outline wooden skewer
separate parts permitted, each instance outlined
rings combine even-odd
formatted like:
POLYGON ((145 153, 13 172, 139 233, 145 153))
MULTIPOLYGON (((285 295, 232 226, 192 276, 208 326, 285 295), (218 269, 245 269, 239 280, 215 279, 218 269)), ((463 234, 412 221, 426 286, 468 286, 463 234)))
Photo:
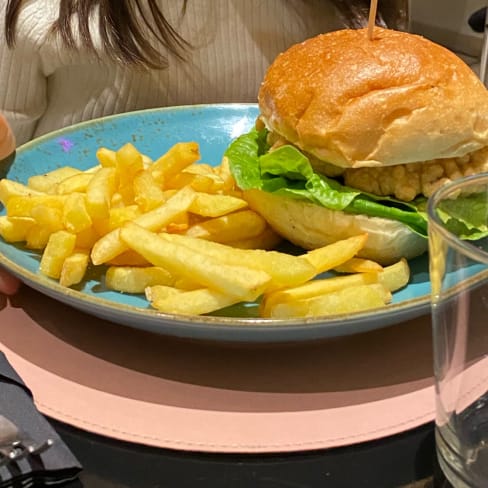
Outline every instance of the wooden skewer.
POLYGON ((369 13, 368 26, 368 38, 369 40, 373 40, 373 32, 375 24, 377 10, 378 0, 371 0, 370 5, 369 13))
POLYGON ((486 19, 484 29, 482 48, 480 62, 480 71, 479 76, 481 81, 488 87, 487 70, 488 72, 488 19, 486 19))

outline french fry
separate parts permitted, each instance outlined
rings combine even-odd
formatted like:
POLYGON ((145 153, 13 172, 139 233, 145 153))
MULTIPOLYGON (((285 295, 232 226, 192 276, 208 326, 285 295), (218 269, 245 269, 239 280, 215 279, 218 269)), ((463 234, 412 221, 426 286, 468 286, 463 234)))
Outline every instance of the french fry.
POLYGON ((280 303, 270 308, 269 313, 269 318, 282 319, 323 316, 329 316, 356 312, 360 312, 382 307, 391 300, 391 296, 390 292, 380 284, 374 284, 370 285, 362 285, 344 288, 335 292, 312 298, 288 302, 280 303))
POLYGON ((222 216, 210 219, 195 225, 189 228, 186 233, 187 236, 224 243, 236 240, 252 238, 262 233, 265 229, 267 225, 265 220, 258 214, 251 210, 242 210, 222 216))
POLYGON ((284 239, 271 228, 272 227, 267 226, 263 232, 253 237, 228 242, 227 245, 231 247, 242 249, 247 249, 268 250, 272 250, 276 248, 284 239))
POLYGON ((147 169, 153 164, 153 162, 152 158, 145 154, 141 153, 144 168, 147 169))
POLYGON ((68 166, 64 166, 41 175, 31 176, 28 180, 27 186, 32 189, 46 193, 55 193, 57 185, 62 181, 67 178, 74 175, 80 174, 81 170, 68 166))
POLYGON ((107 148, 103 147, 100 147, 96 152, 96 157, 102 167, 115 167, 116 165, 116 152, 107 148))
POLYGON ((392 292, 400 289, 407 285, 409 281, 410 277, 410 269, 408 264, 406 260, 402 258, 400 261, 389 266, 384 267, 383 271, 378 274, 378 278, 380 283, 392 292))
POLYGON ((144 292, 145 292, 145 296, 147 300, 151 303, 165 300, 169 297, 172 297, 178 294, 184 293, 185 290, 180 289, 172 286, 162 285, 154 285, 146 288, 144 292))
POLYGON ((220 166, 218 168, 218 173, 223 183, 222 186, 222 191, 227 192, 227 193, 235 189, 235 180, 230 170, 229 161, 227 157, 224 157, 221 162, 220 166))
POLYGON ((5 206, 12 197, 17 196, 17 197, 21 196, 25 197, 38 196, 45 195, 45 193, 37 191, 32 189, 27 186, 15 181, 6 179, 2 179, 0 182, 0 202, 5 206))
MULTIPOLYGON (((159 207, 138 217, 134 221, 137 225, 149 230, 157 230, 165 226, 175 218, 188 210, 194 198, 194 192, 189 188, 184 188, 171 197, 169 200, 159 207)), ((119 229, 115 229, 102 236, 92 248, 91 257, 92 262, 96 265, 105 263, 112 260, 128 248, 120 238, 119 229)))
POLYGON ((117 191, 112 194, 112 195, 110 199, 109 207, 110 209, 115 208, 120 208, 125 206, 126 204, 124 200, 124 196, 119 192, 117 191))
POLYGON ((90 250, 93 246, 100 236, 96 231, 93 226, 78 232, 76 235, 76 247, 78 248, 90 250))
POLYGON ((36 223, 27 230, 26 237, 26 241, 25 245, 27 249, 40 250, 45 248, 49 239, 52 234, 50 229, 39 224, 36 223))
POLYGON ((164 231, 170 233, 183 233, 189 228, 190 224, 190 214, 187 212, 185 212, 176 217, 170 222, 165 226, 164 231))
POLYGON ((203 175, 208 176, 212 178, 216 176, 215 168, 205 163, 200 162, 198 163, 193 163, 186 167, 182 172, 198 175, 203 175))
POLYGON ((107 271, 105 277, 105 285, 110 289, 127 293, 144 293, 146 288, 155 285, 164 285, 168 286, 173 284, 175 280, 171 274, 164 268, 152 266, 144 267, 111 266, 107 271))
POLYGON ((271 309, 280 303, 290 303, 297 301, 309 299, 336 292, 346 288, 372 284, 379 282, 378 273, 357 273, 343 276, 333 277, 310 281, 299 286, 278 290, 265 294, 260 305, 262 316, 267 317, 271 316, 271 309))
POLYGON ((198 192, 192 205, 190 206, 189 211, 195 214, 205 217, 219 217, 242 209, 248 207, 247 202, 243 199, 237 198, 233 196, 221 194, 213 194, 198 192))
POLYGON ((142 256, 136 252, 131 249, 128 249, 106 263, 108 265, 116 267, 117 266, 145 267, 152 265, 142 256))
POLYGON ((134 187, 134 202, 138 205, 142 212, 147 212, 159 206, 164 203, 165 199, 164 193, 160 186, 156 182, 151 174, 150 170, 145 170, 138 173, 134 178, 133 189, 134 187))
MULTIPOLYGON (((115 151, 115 162, 118 173, 124 173, 120 175, 121 178, 126 177, 131 180, 137 172, 138 173, 144 169, 144 165, 142 161, 142 155, 132 143, 128 142, 115 151)), ((123 179, 120 183, 124 184, 123 179)))
POLYGON ((341 273, 367 273, 380 272, 384 269, 380 264, 374 261, 366 259, 354 257, 350 259, 342 264, 338 266, 334 267, 334 271, 341 273))
POLYGON ((189 291, 193 290, 200 289, 202 288, 200 284, 197 282, 193 280, 186 277, 184 278, 178 278, 175 280, 174 287, 180 290, 181 291, 189 291))
POLYGON ((116 151, 116 167, 118 178, 118 191, 122 196, 124 203, 129 204, 134 201, 134 189, 133 182, 136 175, 137 174, 144 169, 142 156, 136 148, 131 143, 127 143, 116 151))
POLYGON ((142 214, 138 206, 134 204, 115 208, 111 208, 109 212, 108 227, 109 231, 115 229, 121 226, 128 221, 134 221, 142 215, 142 214))
POLYGON ((0 218, 0 236, 7 242, 21 242, 26 240, 28 230, 35 224, 35 220, 30 217, 11 217, 3 215, 0 218))
POLYGON ((308 252, 303 258, 309 261, 316 269, 318 274, 333 269, 354 257, 365 245, 367 238, 367 233, 347 238, 308 252))
POLYGON ((107 234, 112 230, 110 226, 110 222, 109 218, 106 218, 102 219, 92 219, 92 225, 99 238, 106 235, 107 234))
POLYGON ((195 177, 191 184, 195 191, 204 192, 215 194, 221 191, 224 187, 224 183, 221 177, 208 165, 200 163, 201 164, 193 164, 180 174, 190 174, 195 177))
POLYGON ((198 290, 185 291, 180 293, 170 294, 164 298, 155 298, 154 293, 148 292, 147 296, 150 297, 150 302, 153 307, 162 312, 170 314, 193 315, 199 315, 209 313, 234 304, 240 301, 234 297, 218 291, 209 289, 196 289, 198 290))
POLYGON ((99 169, 103 166, 99 165, 95 165, 83 171, 83 173, 90 174, 94 175, 93 174, 99 171, 99 169))
POLYGON ((162 205, 151 211, 143 214, 134 221, 136 224, 149 230, 156 230, 160 229, 172 221, 179 218, 181 215, 186 213, 191 205, 195 197, 195 192, 190 188, 185 187, 176 193, 162 205))
POLYGON ((46 205, 42 204, 31 208, 30 214, 34 219, 39 226, 51 233, 58 231, 63 229, 63 222, 62 218, 63 214, 63 210, 59 208, 55 207, 50 207, 46 205))
POLYGON ((73 253, 76 242, 76 238, 75 234, 62 230, 50 235, 49 239, 42 255, 40 265, 40 270, 42 274, 52 278, 59 279, 61 274, 63 264, 66 258, 73 253))
POLYGON ((234 248, 224 244, 193 238, 186 236, 163 234, 159 237, 169 242, 183 246, 201 255, 206 255, 227 265, 234 266, 243 266, 247 268, 263 271, 271 277, 268 287, 275 288, 287 285, 292 286, 304 283, 314 277, 316 272, 314 267, 306 261, 297 257, 275 251, 251 250, 246 250, 234 248))
POLYGON ((6 206, 7 215, 12 217, 17 216, 29 217, 33 208, 40 206, 43 206, 51 208, 56 208, 62 210, 66 196, 41 194, 42 195, 35 195, 13 196, 9 198, 5 206, 6 206))
POLYGON ((86 195, 86 206, 91 217, 95 219, 107 218, 109 216, 110 202, 116 188, 116 172, 115 168, 109 167, 103 167, 94 174, 87 188, 86 195))
POLYGON ((92 178, 93 174, 86 172, 80 172, 69 177, 59 182, 56 187, 56 193, 61 195, 75 193, 73 192, 85 193, 92 178))
POLYGON ((66 257, 62 264, 59 280, 60 285, 68 287, 78 284, 83 280, 89 263, 89 256, 87 251, 79 250, 66 257))
POLYGON ((62 218, 61 222, 63 223, 65 229, 76 234, 92 227, 92 219, 87 210, 85 195, 81 193, 70 193, 66 198, 62 213, 62 218))
POLYGON ((198 192, 205 192, 209 193, 213 192, 214 186, 214 181, 210 175, 193 174, 186 172, 182 172, 169 179, 165 181, 164 186, 167 189, 180 189, 186 186, 190 187, 194 190, 198 192))
POLYGON ((120 238, 120 227, 104 234, 100 239, 96 241, 92 248, 90 256, 92 262, 95 265, 103 264, 114 260, 118 256, 128 249, 127 247, 120 238))
POLYGON ((262 294, 271 279, 270 275, 264 271, 248 268, 244 266, 236 266, 224 264, 211 256, 198 254, 188 247, 171 242, 135 224, 127 223, 120 230, 120 236, 127 246, 139 253, 155 266, 160 266, 166 269, 176 277, 190 278, 204 286, 245 301, 254 300, 262 294))
POLYGON ((152 175, 156 182, 164 185, 166 181, 167 181, 182 171, 191 164, 200 159, 200 153, 198 144, 195 142, 182 142, 174 145, 164 154, 153 163, 150 167, 152 175))

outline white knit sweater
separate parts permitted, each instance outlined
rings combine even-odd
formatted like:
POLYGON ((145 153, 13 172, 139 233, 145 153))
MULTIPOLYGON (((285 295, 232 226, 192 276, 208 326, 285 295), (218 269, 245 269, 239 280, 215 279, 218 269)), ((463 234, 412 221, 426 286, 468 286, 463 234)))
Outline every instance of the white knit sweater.
MULTIPOLYGON (((0 109, 11 124, 19 144, 50 131, 82 121, 106 115, 153 107, 220 102, 256 102, 259 84, 268 65, 282 51, 291 45, 316 34, 341 27, 334 10, 326 0, 189 0, 185 16, 181 16, 182 0, 161 0, 162 10, 175 28, 194 46, 185 62, 171 58, 168 69, 146 72, 112 62, 100 52, 100 59, 85 50, 70 51, 62 47, 60 41, 48 35, 48 29, 57 16, 58 0, 28 0, 19 17, 16 47, 12 50, 7 49, 4 37, 4 11, 0 15, 0 109)), ((96 45, 98 40, 94 31, 96 45)))

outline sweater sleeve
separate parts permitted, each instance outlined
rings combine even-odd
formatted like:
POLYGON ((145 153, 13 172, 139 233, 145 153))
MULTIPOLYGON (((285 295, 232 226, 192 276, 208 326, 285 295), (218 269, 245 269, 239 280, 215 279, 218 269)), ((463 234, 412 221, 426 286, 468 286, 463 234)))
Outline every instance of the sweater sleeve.
POLYGON ((16 45, 11 49, 7 47, 4 28, 5 18, 5 12, 0 12, 0 112, 4 114, 14 133, 18 145, 28 141, 34 133, 38 120, 42 117, 47 105, 47 79, 42 70, 41 58, 39 52, 39 47, 42 42, 36 31, 40 19, 32 18, 20 18, 17 27, 16 45))

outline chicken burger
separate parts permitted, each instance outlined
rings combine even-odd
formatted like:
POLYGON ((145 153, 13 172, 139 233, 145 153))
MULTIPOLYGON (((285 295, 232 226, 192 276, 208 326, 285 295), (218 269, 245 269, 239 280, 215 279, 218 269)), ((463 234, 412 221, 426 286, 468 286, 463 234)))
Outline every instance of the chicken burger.
MULTIPOLYGON (((345 29, 320 35, 293 46, 278 56, 268 69, 258 95, 260 115, 255 128, 233 141, 226 152, 232 172, 251 207, 262 215, 280 235, 305 249, 311 249, 360 233, 368 232, 368 242, 360 255, 388 264, 402 257, 412 258, 427 251, 426 200, 438 186, 462 176, 488 171, 488 91, 468 65, 449 50, 418 35, 376 27, 371 40, 366 29, 345 29)), ((466 234, 479 231, 466 222, 459 222, 466 227, 466 234)))

